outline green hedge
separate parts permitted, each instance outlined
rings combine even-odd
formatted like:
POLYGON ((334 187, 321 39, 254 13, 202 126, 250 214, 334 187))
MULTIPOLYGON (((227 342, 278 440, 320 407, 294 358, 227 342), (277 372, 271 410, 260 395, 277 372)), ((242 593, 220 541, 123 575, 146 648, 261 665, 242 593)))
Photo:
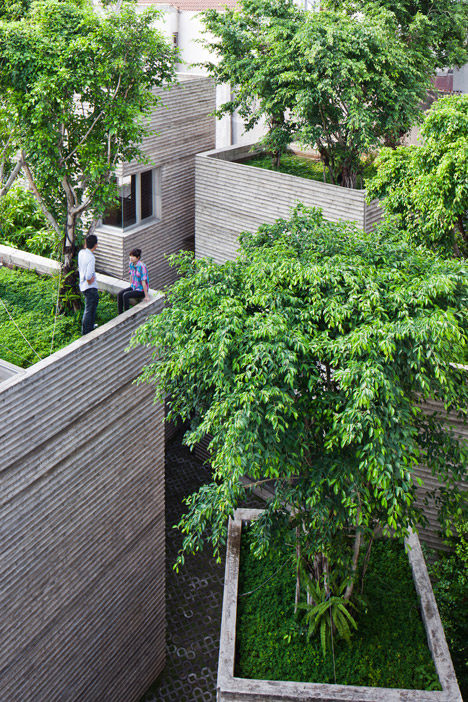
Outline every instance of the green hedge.
MULTIPOLYGON (((358 612, 358 631, 353 634, 350 647, 343 640, 335 642, 336 684, 358 685, 414 689, 441 689, 429 650, 408 560, 402 545, 398 542, 378 541, 374 545, 365 581, 364 596, 367 605, 358 612)), ((324 656, 318 636, 308 641, 301 613, 295 618, 294 610, 295 576, 292 563, 284 563, 291 556, 285 552, 280 559, 274 562, 256 560, 250 552, 248 531, 242 540, 237 629, 236 676, 259 679, 330 683, 335 682, 333 657, 330 651, 324 656)))
MULTIPOLYGON (((54 336, 53 351, 65 346, 81 336, 81 313, 57 316, 54 335, 54 321, 57 298, 58 279, 39 275, 33 272, 20 270, 12 270, 1 266, 0 271, 0 305, 0 358, 25 368, 50 354, 52 340, 54 336), (27 342, 31 345, 38 355, 30 348, 27 342)), ((101 293, 96 320, 100 326, 117 315, 116 299, 107 293, 101 293)))

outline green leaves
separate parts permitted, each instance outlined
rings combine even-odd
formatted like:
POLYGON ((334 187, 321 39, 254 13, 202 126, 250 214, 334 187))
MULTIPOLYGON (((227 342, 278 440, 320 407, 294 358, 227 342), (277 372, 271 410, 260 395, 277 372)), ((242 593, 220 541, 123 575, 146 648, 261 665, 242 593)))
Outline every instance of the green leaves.
POLYGON ((368 197, 383 197, 385 208, 416 243, 423 243, 445 254, 467 255, 468 249, 468 180, 466 175, 468 171, 468 99, 466 95, 440 98, 427 114, 421 131, 423 141, 419 147, 400 147, 393 151, 383 150, 379 158, 377 176, 368 183, 368 197))
POLYGON ((217 63, 210 62, 203 64, 218 83, 230 83, 232 96, 217 112, 218 116, 236 110, 246 122, 247 130, 252 129, 263 117, 268 130, 263 142, 263 147, 273 155, 272 166, 278 169, 280 157, 293 139, 309 145, 318 150, 331 182, 348 187, 362 185, 363 168, 362 157, 370 154, 383 143, 394 145, 419 118, 421 101, 425 98, 432 69, 432 56, 408 44, 392 11, 373 7, 357 13, 345 10, 313 12, 299 10, 293 3, 268 0, 243 0, 238 9, 221 13, 211 10, 204 13, 204 22, 209 37, 204 44, 220 58, 217 63))
POLYGON ((420 460, 433 459, 435 472, 459 476, 467 459, 467 447, 459 445, 439 421, 436 426, 416 405, 424 398, 441 399, 446 407, 462 411, 468 403, 468 391, 464 374, 449 362, 462 359, 466 342, 467 270, 461 262, 437 257, 429 251, 398 240, 391 228, 365 235, 351 224, 326 222, 319 211, 298 207, 289 218, 243 235, 239 259, 220 265, 183 254, 173 259, 183 277, 168 291, 168 307, 138 330, 132 341, 153 347, 153 360, 143 371, 141 379, 156 383, 158 397, 169 398, 170 417, 191 421, 184 440, 191 446, 209 435, 214 481, 189 502, 189 511, 180 524, 187 536, 184 549, 200 549, 207 535, 217 555, 225 537, 225 520, 247 493, 240 477, 248 475, 250 484, 269 479, 273 494, 264 519, 255 526, 260 551, 292 525, 299 525, 304 548, 329 554, 334 564, 349 557, 349 542, 336 549, 344 535, 355 532, 357 516, 363 534, 371 533, 376 523, 402 534, 423 516, 415 506, 414 468, 420 460), (450 449, 450 462, 443 465, 442 456, 450 449))
MULTIPOLYGON (((0 87, 9 117, 14 125, 16 150, 22 150, 46 208, 55 221, 57 230, 61 231, 68 213, 75 222, 87 211, 90 220, 99 217, 116 196, 111 180, 118 162, 142 158, 140 143, 147 130, 144 120, 155 105, 154 88, 173 80, 176 51, 153 27, 155 12, 139 13, 134 5, 124 3, 119 11, 96 12, 88 0, 35 0, 20 20, 0 22, 0 87)), ((68 235, 73 243, 74 231, 68 235)))

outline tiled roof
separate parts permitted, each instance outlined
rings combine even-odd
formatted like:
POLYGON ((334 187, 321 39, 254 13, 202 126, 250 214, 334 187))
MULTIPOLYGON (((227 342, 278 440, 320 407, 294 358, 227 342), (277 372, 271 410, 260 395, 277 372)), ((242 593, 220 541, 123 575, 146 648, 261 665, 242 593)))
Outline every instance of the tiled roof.
POLYGON ((230 9, 234 8, 237 4, 237 0, 138 0, 138 5, 143 6, 171 5, 179 10, 186 11, 200 11, 210 9, 223 10, 226 6, 230 9))

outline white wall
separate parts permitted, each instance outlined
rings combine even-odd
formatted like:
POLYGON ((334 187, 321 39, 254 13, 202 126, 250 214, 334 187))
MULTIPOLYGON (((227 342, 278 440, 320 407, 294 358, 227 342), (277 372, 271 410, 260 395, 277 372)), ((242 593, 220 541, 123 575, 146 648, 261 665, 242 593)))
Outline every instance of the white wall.
POLYGON ((462 93, 468 93, 468 63, 458 69, 454 69, 453 78, 453 89, 462 93))

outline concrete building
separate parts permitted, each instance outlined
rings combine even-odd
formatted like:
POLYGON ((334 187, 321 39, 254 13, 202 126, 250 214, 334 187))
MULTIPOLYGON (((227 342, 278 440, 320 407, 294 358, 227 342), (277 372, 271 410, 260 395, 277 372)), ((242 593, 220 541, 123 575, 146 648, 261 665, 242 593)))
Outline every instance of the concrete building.
POLYGON ((175 280, 175 274, 167 260, 167 256, 180 250, 194 250, 195 170, 195 154, 213 148, 215 143, 215 119, 211 114, 215 107, 215 85, 210 77, 178 73, 178 82, 169 89, 160 88, 155 92, 162 99, 149 120, 150 134, 143 139, 142 149, 146 157, 146 162, 135 161, 122 164, 116 173, 120 196, 115 208, 105 216, 96 231, 99 241, 99 247, 96 253, 97 271, 121 278, 128 278, 128 252, 136 246, 142 250, 142 257, 148 268, 151 288, 160 289, 175 280))
MULTIPOLYGON (((138 0, 138 5, 142 10, 150 6, 155 7, 165 13, 157 23, 158 28, 179 48, 181 59, 179 70, 196 75, 206 75, 206 71, 197 64, 214 58, 200 42, 204 35, 204 29, 200 14, 203 10, 214 9, 219 10, 235 8, 236 0, 138 0)), ((243 121, 236 112, 216 121, 216 148, 245 144, 257 141, 263 136, 264 131, 261 125, 246 133, 243 121)), ((230 85, 216 86, 216 106, 220 105, 230 100, 230 85)))

